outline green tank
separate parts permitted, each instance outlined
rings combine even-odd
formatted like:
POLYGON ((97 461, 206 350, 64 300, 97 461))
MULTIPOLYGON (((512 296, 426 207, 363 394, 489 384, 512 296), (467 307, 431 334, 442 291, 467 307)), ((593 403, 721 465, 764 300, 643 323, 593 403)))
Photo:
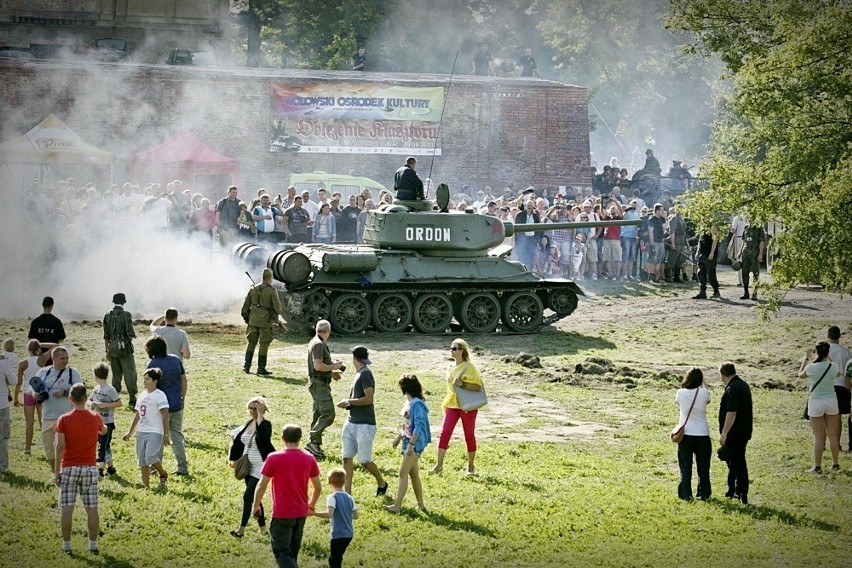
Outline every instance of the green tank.
MULTIPOLYGON (((379 332, 405 332, 412 328, 420 333, 439 334, 462 329, 472 333, 510 332, 531 333, 573 313, 583 292, 573 281, 557 278, 546 278, 525 269, 520 262, 506 259, 512 248, 503 241, 516 233, 541 231, 544 225, 516 225, 488 215, 446 211, 446 186, 440 186, 438 207, 429 202, 397 201, 368 212, 362 245, 326 244, 283 245, 266 259, 265 265, 272 269, 284 308, 288 330, 311 331, 318 320, 329 319, 336 334, 355 334, 371 327, 379 332)), ((267 253, 257 245, 246 243, 235 246, 234 257, 245 262, 256 263, 267 253)), ((638 224, 642 221, 547 223, 546 230, 638 224)))

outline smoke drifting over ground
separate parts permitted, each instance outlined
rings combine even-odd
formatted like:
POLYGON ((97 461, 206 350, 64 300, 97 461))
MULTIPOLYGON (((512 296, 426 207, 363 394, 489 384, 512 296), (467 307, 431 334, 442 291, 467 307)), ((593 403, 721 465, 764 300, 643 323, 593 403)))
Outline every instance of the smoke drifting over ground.
POLYGON ((241 298, 250 282, 231 263, 226 253, 213 253, 203 240, 150 228, 130 232, 127 225, 87 226, 73 225, 56 231, 18 224, 3 224, 0 233, 4 249, 4 259, 0 282, 4 300, 0 307, 0 318, 33 317, 41 312, 40 304, 43 296, 50 295, 56 300, 55 313, 65 319, 100 319, 111 306, 112 294, 124 292, 128 301, 126 307, 136 317, 151 318, 161 314, 168 307, 176 307, 183 317, 191 313, 225 311, 241 298), (52 236, 58 237, 51 245, 52 236))

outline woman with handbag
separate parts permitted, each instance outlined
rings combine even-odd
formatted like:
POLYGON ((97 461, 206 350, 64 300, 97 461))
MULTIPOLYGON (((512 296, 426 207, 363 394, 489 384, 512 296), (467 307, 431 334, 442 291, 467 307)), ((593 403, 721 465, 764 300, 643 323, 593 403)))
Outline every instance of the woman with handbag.
POLYGON ((484 390, 483 382, 477 370, 470 361, 470 349, 467 343, 462 339, 455 339, 451 345, 450 352, 455 364, 448 375, 447 384, 447 393, 442 403, 444 414, 442 429, 439 440, 436 465, 430 470, 430 474, 438 474, 442 472, 444 459, 452 434, 457 423, 461 419, 468 456, 467 475, 475 475, 475 458, 476 450, 475 425, 478 408, 464 410, 459 401, 458 393, 467 394, 466 390, 476 394, 484 390))
POLYGON ((678 497, 689 502, 693 497, 691 482, 694 455, 699 482, 696 493, 698 500, 708 500, 711 495, 710 466, 712 452, 709 426, 706 411, 710 396, 702 371, 693 367, 685 376, 676 394, 676 401, 680 409, 678 427, 674 428, 676 432, 682 429, 682 436, 678 444, 678 462, 680 473, 680 481, 678 487, 678 497))
POLYGON ((808 379, 809 390, 807 413, 814 437, 814 466, 808 471, 814 473, 821 473, 822 469, 821 464, 827 435, 833 462, 832 470, 839 471, 840 431, 840 417, 838 403, 834 389, 833 382, 839 371, 837 364, 833 363, 829 355, 830 345, 826 342, 821 342, 816 345, 816 349, 807 349, 805 356, 801 360, 801 365, 799 371, 799 377, 808 379), (807 361, 813 357, 815 350, 817 355, 809 365, 807 361))
MULTIPOLYGON (((243 497, 243 504, 241 522, 237 530, 231 531, 231 535, 237 538, 242 538, 251 513, 256 487, 261 477, 261 469, 266 458, 270 453, 276 451, 271 442, 272 432, 272 424, 264 416, 268 409, 265 399, 259 396, 250 399, 247 406, 251 418, 234 438, 229 454, 229 467, 235 468, 238 473, 244 465, 239 461, 246 455, 251 468, 244 477, 246 487, 243 497)), ((261 512, 257 519, 261 534, 267 534, 263 505, 261 503, 261 512)))

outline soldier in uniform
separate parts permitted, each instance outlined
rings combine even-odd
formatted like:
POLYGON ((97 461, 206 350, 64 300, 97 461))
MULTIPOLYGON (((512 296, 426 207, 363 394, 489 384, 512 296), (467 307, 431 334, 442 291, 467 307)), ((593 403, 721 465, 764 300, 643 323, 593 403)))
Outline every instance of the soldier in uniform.
POLYGON ((667 282, 670 280, 677 283, 682 283, 683 281, 681 277, 683 264, 686 257, 684 253, 686 246, 686 224, 676 207, 671 207, 672 214, 669 219, 669 231, 668 254, 666 260, 665 274, 667 282))
POLYGON ((715 226, 711 226, 709 230, 702 235, 698 240, 698 278, 700 285, 700 292, 692 299, 707 299, 706 291, 708 280, 713 289, 713 298, 720 298, 719 285, 716 272, 717 260, 718 230, 715 226))
POLYGON ((122 390, 121 382, 123 377, 129 396, 129 406, 134 408, 138 391, 137 378, 132 341, 136 336, 132 321, 132 315, 122 307, 126 304, 126 297, 124 293, 115 293, 112 300, 114 308, 103 317, 103 332, 106 353, 109 360, 113 376, 112 381, 113 386, 119 394, 122 390))
POLYGON ((740 299, 757 299, 756 291, 749 296, 749 274, 753 274, 756 288, 759 275, 759 268, 764 256, 767 240, 764 229, 760 226, 748 225, 743 232, 743 240, 744 246, 742 254, 742 280, 744 292, 740 299))
POLYGON ((246 333, 247 341, 247 346, 245 354, 244 373, 250 373, 251 366, 255 348, 259 342, 257 375, 268 375, 273 374, 266 369, 268 348, 273 339, 272 332, 272 327, 277 323, 279 331, 283 331, 283 323, 279 320, 279 316, 282 312, 281 302, 276 289, 271 286, 273 274, 271 269, 265 268, 262 273, 262 283, 252 286, 247 295, 241 310, 241 314, 247 325, 246 333))

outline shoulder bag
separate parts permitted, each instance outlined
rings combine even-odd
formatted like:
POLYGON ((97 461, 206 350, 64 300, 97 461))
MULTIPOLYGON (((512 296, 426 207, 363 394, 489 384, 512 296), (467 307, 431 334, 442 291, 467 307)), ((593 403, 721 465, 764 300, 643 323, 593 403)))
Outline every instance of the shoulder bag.
POLYGON ((698 396, 700 387, 696 387, 696 392, 685 419, 683 423, 675 427, 670 434, 671 441, 674 443, 680 443, 684 436, 686 422, 687 422, 698 396))
MULTIPOLYGON (((826 369, 823 373, 819 380, 815 383, 813 387, 810 389, 808 399, 810 395, 823 379, 831 367, 831 363, 829 363, 826 369)), ((805 420, 809 420, 808 406, 808 402, 806 399, 806 403, 802 418, 805 420)))
POLYGON ((235 461, 234 468, 234 474, 236 479, 241 480, 245 479, 250 474, 252 467, 248 454, 257 431, 257 424, 255 430, 243 455, 235 461))
MULTIPOLYGON (((459 406, 463 411, 470 411, 478 409, 484 406, 488 403, 487 396, 483 384, 479 391, 471 391, 454 384, 454 388, 459 406)), ((465 367, 459 377, 463 374, 467 367, 465 367)))

